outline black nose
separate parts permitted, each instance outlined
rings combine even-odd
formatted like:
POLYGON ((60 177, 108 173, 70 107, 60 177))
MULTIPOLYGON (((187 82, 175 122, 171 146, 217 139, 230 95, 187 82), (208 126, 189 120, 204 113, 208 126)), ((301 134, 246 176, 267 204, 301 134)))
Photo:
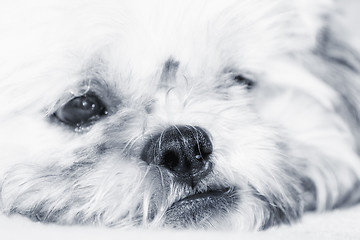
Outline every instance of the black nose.
POLYGON ((142 159, 150 164, 156 164, 165 167, 173 173, 178 181, 184 182, 193 186, 206 176, 212 169, 212 164, 209 160, 211 153, 212 155, 213 147, 208 134, 202 128, 190 126, 172 126, 160 134, 154 137, 147 143, 142 152, 141 157, 142 159))

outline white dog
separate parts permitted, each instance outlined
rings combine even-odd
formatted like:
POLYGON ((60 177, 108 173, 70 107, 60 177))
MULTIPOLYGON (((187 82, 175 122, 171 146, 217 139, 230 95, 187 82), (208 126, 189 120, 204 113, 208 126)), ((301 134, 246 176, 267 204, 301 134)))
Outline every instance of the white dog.
POLYGON ((360 198, 360 168, 359 149, 360 104, 359 57, 340 37, 333 12, 335 7, 331 1, 275 0, 178 1, 154 0, 144 1, 130 0, 48 1, 4 1, 0 9, 0 134, 0 210, 5 215, 22 215, 37 221, 64 224, 89 224, 120 227, 220 228, 265 229, 273 225, 295 222, 305 210, 323 210, 356 203, 360 198))

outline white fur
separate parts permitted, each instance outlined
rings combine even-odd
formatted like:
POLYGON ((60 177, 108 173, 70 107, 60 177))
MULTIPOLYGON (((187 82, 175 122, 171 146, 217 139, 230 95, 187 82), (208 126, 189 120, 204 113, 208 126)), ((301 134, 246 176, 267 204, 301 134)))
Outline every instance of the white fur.
POLYGON ((187 227, 212 227, 221 228, 260 229, 282 222, 288 223, 298 219, 305 208, 314 205, 318 210, 328 209, 346 202, 343 197, 353 190, 360 177, 360 164, 356 149, 358 145, 354 130, 336 108, 342 104, 340 93, 336 88, 311 71, 299 61, 316 47, 316 35, 325 24, 321 17, 332 9, 332 1, 322 1, 314 5, 310 14, 302 1, 231 0, 227 1, 76 1, 69 2, 47 1, 6 1, 0 9, 0 100, 2 104, 0 111, 0 150, 1 209, 3 214, 19 213, 24 215, 41 210, 45 214, 42 219, 63 224, 75 223, 127 227, 138 225, 157 227, 163 226, 166 210, 176 201, 198 190, 202 191, 215 186, 235 186, 240 197, 237 207, 217 216, 210 216, 187 227), (194 189, 178 184, 167 171, 160 167, 147 164, 138 157, 146 139, 172 125, 200 126, 210 133, 214 148, 211 158, 215 165, 213 172, 194 189), (60 124, 49 121, 49 117, 72 97, 86 92, 88 88, 97 88, 109 109, 109 116, 90 127, 79 132, 60 124), (175 81, 160 89, 159 81, 164 64, 170 57, 180 62, 175 81), (235 73, 249 74, 259 85, 249 93, 243 86, 234 84, 232 78, 235 73), (302 186, 304 179, 310 179, 315 187, 314 193, 302 186), (99 154, 96 149, 101 145, 107 146, 105 153, 99 154), (157 213, 153 219, 149 216, 155 209, 157 213), (279 210, 284 216, 274 216, 279 210), (145 110, 151 105, 151 114, 145 110), (79 168, 72 171, 75 162, 79 168))

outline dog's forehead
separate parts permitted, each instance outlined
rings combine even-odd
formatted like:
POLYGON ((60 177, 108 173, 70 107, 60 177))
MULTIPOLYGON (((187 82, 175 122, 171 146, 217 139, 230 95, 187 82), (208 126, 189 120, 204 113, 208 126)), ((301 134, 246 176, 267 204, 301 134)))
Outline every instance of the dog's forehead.
MULTIPOLYGON (((164 70, 171 59, 176 63, 176 71, 178 75, 199 80, 214 76, 225 69, 245 69, 258 68, 274 54, 279 54, 285 45, 279 39, 286 41, 287 34, 282 27, 283 18, 292 15, 284 10, 285 14, 281 14, 273 9, 271 4, 263 2, 262 5, 267 7, 259 11, 256 4, 249 4, 244 1, 225 1, 221 7, 214 1, 157 1, 140 2, 122 1, 111 8, 106 7, 106 2, 100 7, 92 6, 87 8, 86 11, 91 11, 98 18, 84 20, 81 17, 85 10, 80 9, 75 24, 81 26, 75 29, 77 30, 64 33, 72 35, 69 39, 78 38, 78 45, 71 45, 69 51, 80 52, 81 61, 96 62, 97 59, 101 59, 101 63, 105 63, 106 71, 114 76, 106 77, 108 81, 117 81, 121 84, 138 84, 140 80, 149 87, 154 86, 164 79, 164 70), (269 18, 274 24, 269 25, 269 18)), ((69 21, 69 26, 75 23, 69 21)))
MULTIPOLYGON (((172 1, 159 0, 143 1, 85 1, 77 0, 69 4, 56 1, 37 1, 30 4, 24 1, 22 5, 1 11, 2 24, 16 24, 17 29, 6 32, 1 40, 5 43, 0 47, 2 54, 0 60, 12 66, 31 66, 31 72, 25 76, 16 76, 17 72, 10 69, 6 76, 14 75, 13 79, 27 79, 22 84, 24 91, 30 88, 52 89, 59 92, 56 94, 46 91, 50 98, 61 93, 69 87, 93 77, 98 77, 109 84, 127 90, 152 89, 161 82, 166 74, 194 81, 207 81, 226 69, 230 68, 244 70, 261 67, 265 61, 273 61, 272 56, 281 54, 288 46, 289 35, 294 36, 291 26, 292 12, 287 9, 287 4, 277 5, 264 0, 245 1, 231 0, 223 1, 221 5, 215 0, 185 1, 176 0, 172 1), (173 64, 165 71, 169 59, 173 59, 173 64)), ((291 38, 291 49, 295 45, 291 38)))
POLYGON ((71 4, 37 1, 33 4, 25 4, 17 9, 11 9, 10 13, 4 12, 1 16, 9 16, 10 24, 14 21, 22 22, 18 31, 9 32, 9 36, 14 33, 18 33, 18 42, 23 42, 24 38, 28 40, 20 49, 29 52, 34 49, 41 49, 30 46, 36 44, 45 48, 49 48, 56 53, 56 48, 74 55, 91 55, 108 47, 113 54, 114 61, 124 66, 122 70, 134 65, 137 71, 152 69, 168 59, 170 55, 183 62, 187 62, 189 66, 198 65, 203 68, 210 65, 202 60, 209 59, 214 63, 218 58, 223 61, 232 60, 244 64, 261 58, 273 51, 276 52, 279 47, 275 45, 273 40, 284 33, 280 22, 284 22, 284 18, 291 18, 290 14, 280 14, 279 10, 266 1, 256 0, 256 4, 245 1, 226 0, 222 2, 221 6, 215 1, 166 1, 162 0, 140 1, 109 1, 75 1, 71 4), (250 51, 256 47, 257 51, 250 51), (19 16, 15 20, 13 16, 19 16))

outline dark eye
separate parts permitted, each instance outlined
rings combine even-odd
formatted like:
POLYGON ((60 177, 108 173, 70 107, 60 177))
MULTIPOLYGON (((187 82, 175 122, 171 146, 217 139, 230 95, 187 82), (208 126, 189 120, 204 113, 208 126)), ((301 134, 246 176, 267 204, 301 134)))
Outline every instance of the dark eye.
POLYGON ((234 78, 235 81, 240 84, 244 85, 249 90, 253 88, 255 86, 255 82, 250 79, 245 77, 242 75, 236 75, 234 78))
POLYGON ((76 97, 72 99, 60 108, 53 115, 62 122, 72 126, 80 126, 84 124, 90 123, 98 119, 102 116, 108 114, 103 104, 96 95, 92 94, 87 94, 82 96, 76 97))

